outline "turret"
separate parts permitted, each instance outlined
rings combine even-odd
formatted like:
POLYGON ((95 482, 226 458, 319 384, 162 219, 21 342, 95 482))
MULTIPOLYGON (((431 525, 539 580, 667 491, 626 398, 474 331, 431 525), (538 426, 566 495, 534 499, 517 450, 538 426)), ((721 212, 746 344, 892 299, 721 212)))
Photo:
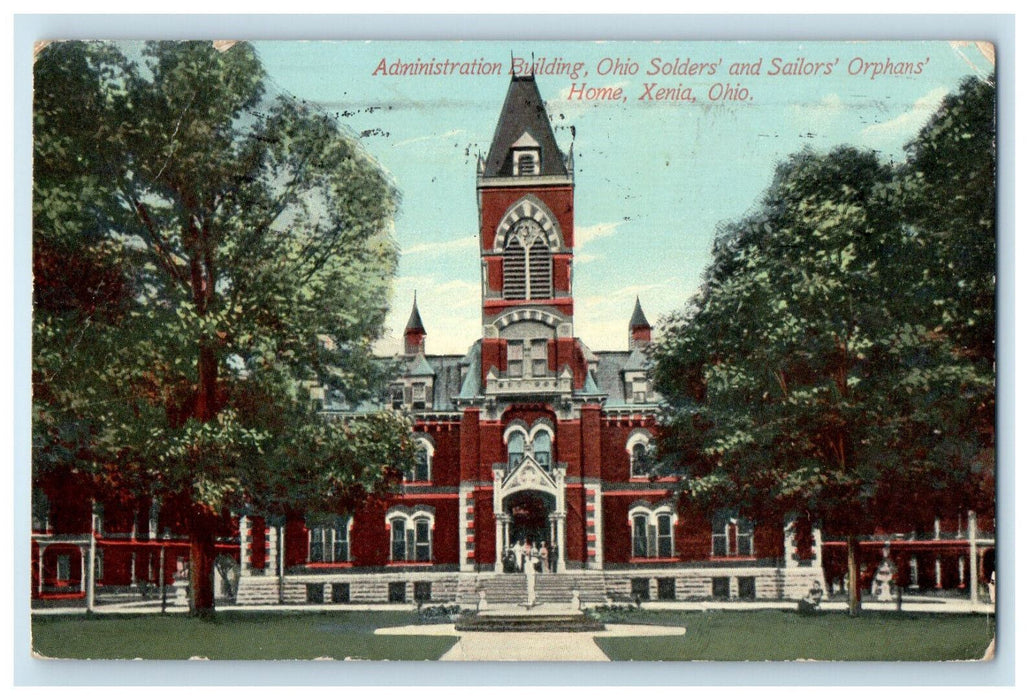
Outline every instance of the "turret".
POLYGON ((412 310, 404 332, 404 355, 411 356, 424 353, 426 333, 423 323, 418 310, 415 291, 412 310))
POLYGON ((652 328, 645 316, 638 296, 636 300, 635 307, 629 323, 629 349, 632 351, 635 347, 643 348, 651 342, 651 334, 652 328))

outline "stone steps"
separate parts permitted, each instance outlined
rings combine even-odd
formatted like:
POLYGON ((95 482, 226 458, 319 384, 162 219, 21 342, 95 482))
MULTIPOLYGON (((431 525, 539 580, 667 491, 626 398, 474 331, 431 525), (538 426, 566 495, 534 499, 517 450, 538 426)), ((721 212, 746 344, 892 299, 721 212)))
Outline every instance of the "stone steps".
MULTIPOLYGON (((605 580, 602 573, 590 572, 573 573, 539 574, 535 577, 536 600, 540 603, 558 603, 567 604, 571 602, 573 591, 578 591, 580 600, 585 603, 603 603, 607 601, 605 580)), ((461 587, 458 587, 458 602, 478 602, 478 590, 485 591, 485 601, 490 604, 520 604, 527 600, 527 584, 525 574, 496 574, 477 578, 472 588, 465 586, 464 595, 461 595, 461 587)))
POLYGON ((235 601, 238 605, 276 605, 279 601, 278 580, 274 577, 264 577, 244 576, 238 581, 237 593, 235 601))

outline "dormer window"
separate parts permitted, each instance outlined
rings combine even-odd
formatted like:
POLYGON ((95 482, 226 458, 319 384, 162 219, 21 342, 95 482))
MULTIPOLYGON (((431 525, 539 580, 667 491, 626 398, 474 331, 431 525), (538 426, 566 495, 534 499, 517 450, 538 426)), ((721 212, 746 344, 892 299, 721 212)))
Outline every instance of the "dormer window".
POLYGON ((519 176, 538 176, 540 171, 539 154, 536 150, 516 150, 514 153, 514 175, 519 176))
POLYGON ((520 138, 512 144, 512 175, 521 177, 536 176, 540 174, 540 143, 527 132, 524 132, 520 138))

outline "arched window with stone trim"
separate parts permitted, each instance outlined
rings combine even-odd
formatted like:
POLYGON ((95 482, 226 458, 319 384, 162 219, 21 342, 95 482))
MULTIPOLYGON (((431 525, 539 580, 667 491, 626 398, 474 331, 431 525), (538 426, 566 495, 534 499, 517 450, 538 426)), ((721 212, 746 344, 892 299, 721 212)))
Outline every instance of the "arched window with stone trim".
POLYGON ((552 443, 551 434, 545 429, 537 430, 533 435, 533 447, 534 457, 541 467, 545 469, 550 469, 552 462, 552 443))
POLYGON ((654 467, 652 435, 645 429, 637 429, 632 431, 627 441, 626 448, 630 462, 630 478, 646 478, 650 476, 654 467))
POLYGON ((677 518, 672 506, 668 503, 652 505, 642 501, 632 504, 629 513, 629 523, 631 530, 631 556, 635 559, 667 559, 675 557, 675 526, 677 518))
POLYGON ((508 471, 514 470, 520 463, 524 455, 525 447, 525 434, 521 431, 514 431, 507 437, 508 457, 508 471))
POLYGON ((516 221, 504 240, 503 261, 503 299, 547 299, 553 296, 553 278, 552 273, 553 259, 547 235, 540 223, 532 218, 523 218, 516 221))
POLYGON ((394 562, 411 562, 432 563, 433 556, 434 509, 428 506, 419 505, 411 508, 396 505, 386 513, 386 521, 390 542, 390 560, 394 562))
POLYGON ((414 444, 414 458, 413 465, 407 476, 408 481, 416 482, 420 483, 432 481, 432 464, 435 448, 432 442, 427 436, 421 435, 413 438, 414 444))

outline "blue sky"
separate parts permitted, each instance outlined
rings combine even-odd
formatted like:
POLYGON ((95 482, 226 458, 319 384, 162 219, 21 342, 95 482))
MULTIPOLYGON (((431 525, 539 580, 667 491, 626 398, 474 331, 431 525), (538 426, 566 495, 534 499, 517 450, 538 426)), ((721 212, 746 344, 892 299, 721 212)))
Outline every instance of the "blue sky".
POLYGON ((332 42, 256 42, 273 87, 339 115, 339 121, 389 173, 401 195, 393 232, 401 254, 386 335, 377 350, 390 354, 401 349, 401 334, 416 289, 430 353, 463 353, 481 333, 475 168, 477 153, 487 151, 506 90, 511 56, 584 63, 585 77, 537 75, 562 151, 575 145, 575 332, 594 350, 624 349, 628 322, 637 294, 651 323, 682 307, 699 285, 718 224, 749 214, 782 159, 807 147, 822 152, 843 143, 879 151, 882 159, 901 160, 904 146, 965 75, 988 75, 993 66, 990 48, 957 42, 332 42), (373 76, 381 59, 501 62, 504 76, 373 76), (713 75, 678 76, 648 75, 654 58, 662 65, 688 61, 717 64, 713 75), (573 83, 624 89, 625 101, 591 102, 568 99, 573 83), (696 102, 641 101, 645 83, 692 89, 696 102), (776 57, 785 70, 794 70, 800 61, 832 64, 830 75, 766 75, 776 57), (872 75, 859 69, 863 63, 884 64, 923 63, 920 75, 872 75), (751 100, 710 101, 707 91, 717 83, 747 88, 751 100), (609 59, 640 64, 636 75, 599 74, 598 64, 609 59), (755 64, 762 58, 761 75, 729 75, 732 63, 755 64))

